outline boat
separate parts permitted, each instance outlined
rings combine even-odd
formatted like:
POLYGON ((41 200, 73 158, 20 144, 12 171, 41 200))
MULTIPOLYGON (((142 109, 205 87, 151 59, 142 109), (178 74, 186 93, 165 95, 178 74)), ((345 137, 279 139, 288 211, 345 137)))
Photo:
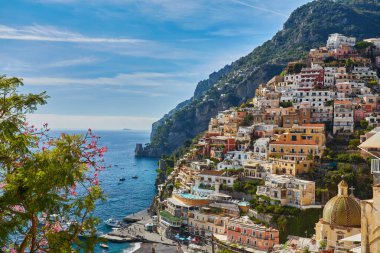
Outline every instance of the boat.
POLYGON ((133 178, 131 179, 137 179, 139 177, 136 175, 131 177, 133 178))
POLYGON ((96 231, 96 232, 94 235, 92 232, 85 230, 87 231, 81 231, 83 232, 79 233, 78 237, 83 239, 92 238, 96 238, 102 236, 103 234, 102 232, 96 231))
POLYGON ((123 177, 118 180, 120 181, 125 181, 126 180, 125 177, 123 177))
POLYGON ((117 220, 113 218, 109 218, 109 219, 105 221, 105 224, 109 226, 114 228, 118 228, 122 227, 122 222, 117 220))
POLYGON ((106 244, 100 244, 101 249, 102 248, 104 248, 108 249, 110 247, 106 244))

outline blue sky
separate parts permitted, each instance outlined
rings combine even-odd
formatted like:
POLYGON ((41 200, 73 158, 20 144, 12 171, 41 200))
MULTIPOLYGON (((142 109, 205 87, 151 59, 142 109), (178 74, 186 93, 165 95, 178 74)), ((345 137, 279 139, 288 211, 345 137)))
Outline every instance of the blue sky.
POLYGON ((36 114, 29 117, 31 123, 41 124, 46 121, 54 128, 71 128, 118 129, 123 128, 150 129, 151 123, 159 118, 180 102, 191 97, 198 81, 205 79, 214 71, 248 53, 254 48, 273 36, 280 29, 292 10, 309 1, 305 0, 124 0, 0 0, 0 73, 24 78, 23 92, 34 92, 47 91, 50 97, 47 105, 40 108, 36 114))

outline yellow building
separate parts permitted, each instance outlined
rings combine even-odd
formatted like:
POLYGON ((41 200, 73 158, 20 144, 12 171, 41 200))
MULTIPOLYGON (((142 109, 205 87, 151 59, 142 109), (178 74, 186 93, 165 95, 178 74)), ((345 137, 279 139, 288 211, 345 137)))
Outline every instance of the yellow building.
POLYGON ((306 159, 305 156, 296 155, 290 156, 292 155, 285 155, 287 156, 283 156, 280 158, 273 158, 273 162, 272 173, 275 174, 286 174, 295 176, 304 173, 309 172, 310 169, 313 163, 313 160, 306 159))
POLYGON ((279 134, 276 140, 272 141, 269 145, 269 155, 272 156, 296 155, 296 154, 304 156, 320 157, 322 155, 325 148, 325 129, 324 124, 305 124, 300 126, 298 125, 293 125, 292 128, 281 128, 276 130, 279 134))
POLYGON ((348 195, 348 185, 343 179, 338 186, 338 195, 329 200, 326 204, 323 211, 323 218, 319 220, 315 227, 316 239, 318 242, 325 241, 328 249, 334 249, 334 253, 347 252, 347 249, 353 248, 353 243, 349 242, 339 241, 345 238, 354 235, 359 234, 361 229, 361 211, 359 203, 352 197, 348 195))

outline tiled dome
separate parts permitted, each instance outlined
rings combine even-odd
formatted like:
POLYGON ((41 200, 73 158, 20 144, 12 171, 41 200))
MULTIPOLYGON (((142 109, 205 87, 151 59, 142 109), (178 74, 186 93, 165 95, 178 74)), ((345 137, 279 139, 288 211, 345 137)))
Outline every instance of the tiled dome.
POLYGON ((335 225, 347 227, 360 227, 361 223, 361 211, 359 203, 352 197, 348 196, 348 185, 343 179, 338 186, 338 195, 329 200, 326 204, 323 211, 323 221, 332 225, 335 225))

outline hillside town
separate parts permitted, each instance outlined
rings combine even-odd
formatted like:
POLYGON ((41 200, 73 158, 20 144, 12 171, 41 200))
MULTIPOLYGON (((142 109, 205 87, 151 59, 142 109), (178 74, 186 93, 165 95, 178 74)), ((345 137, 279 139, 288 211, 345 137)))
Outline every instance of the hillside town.
POLYGON ((154 206, 158 217, 157 232, 168 238, 184 238, 190 236, 194 238, 194 245, 198 242, 229 252, 380 252, 379 227, 380 193, 380 87, 378 73, 380 66, 380 38, 361 41, 339 34, 330 34, 325 47, 311 49, 307 57, 297 62, 290 62, 285 70, 266 83, 260 84, 256 91, 256 96, 238 107, 219 112, 217 116, 210 119, 208 130, 192 142, 181 156, 170 165, 164 158, 160 160, 159 172, 167 175, 165 180, 159 184, 154 206), (361 184, 361 177, 367 180, 366 186, 361 184))

